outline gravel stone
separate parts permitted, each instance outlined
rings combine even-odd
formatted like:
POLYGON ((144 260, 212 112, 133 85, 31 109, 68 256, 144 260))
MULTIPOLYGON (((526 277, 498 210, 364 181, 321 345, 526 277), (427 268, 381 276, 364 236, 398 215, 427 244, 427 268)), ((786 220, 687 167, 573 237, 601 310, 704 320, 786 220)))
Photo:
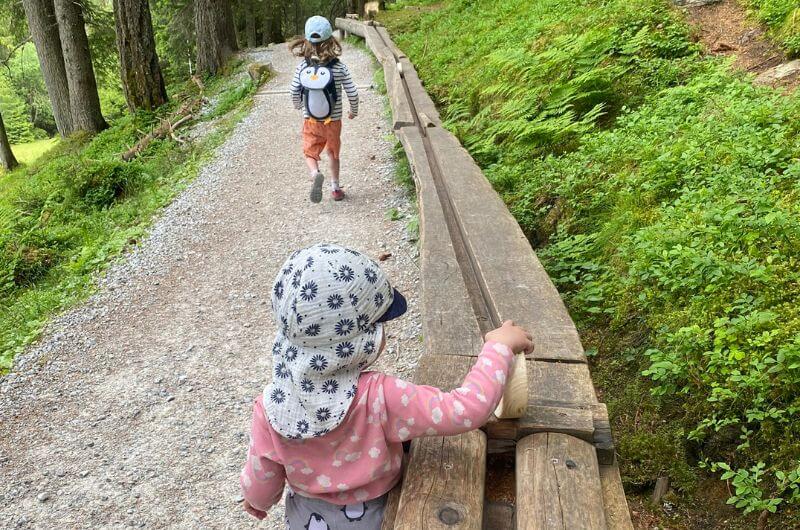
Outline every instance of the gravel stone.
MULTIPOLYGON (((414 210, 404 192, 394 182, 391 128, 384 111, 386 99, 372 90, 361 91, 361 116, 344 122, 341 183, 348 195, 344 202, 331 201, 327 180, 323 202, 312 205, 308 199, 310 181, 300 150, 301 114, 292 108, 288 93, 257 95, 251 114, 244 118, 195 179, 157 218, 146 238, 98 278, 98 292, 84 304, 51 322, 38 344, 19 355, 10 374, 0 380, 0 455, 0 520, 28 528, 110 528, 129 524, 162 528, 284 528, 283 510, 279 505, 260 523, 240 509, 238 476, 246 452, 252 403, 272 376, 270 348, 276 329, 269 310, 270 286, 279 266, 293 249, 323 241, 354 247, 373 257, 392 254, 380 264, 409 301, 408 315, 389 324, 388 348, 374 368, 410 378, 422 349, 418 296, 420 286, 416 247, 408 241, 407 218, 392 222, 385 213, 394 207, 405 218, 414 210), (47 502, 45 471, 63 493, 58 503, 47 502), (163 406, 181 382, 188 393, 163 406), (132 487, 136 490, 135 520, 130 516, 132 487), (82 480, 57 480, 61 470, 82 480), (40 490, 36 504, 25 494, 40 490)), ((252 60, 271 63, 278 73, 263 89, 270 92, 287 89, 296 63, 284 46, 249 51, 252 60)), ((368 53, 345 44, 344 59, 359 86, 370 85, 376 65, 368 53)))

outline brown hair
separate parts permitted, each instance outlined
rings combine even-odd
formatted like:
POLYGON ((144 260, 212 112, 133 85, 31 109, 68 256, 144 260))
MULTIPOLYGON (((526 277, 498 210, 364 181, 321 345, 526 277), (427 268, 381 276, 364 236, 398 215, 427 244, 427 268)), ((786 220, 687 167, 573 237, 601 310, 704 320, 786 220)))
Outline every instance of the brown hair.
POLYGON ((341 55, 342 51, 341 45, 335 37, 331 37, 323 42, 315 44, 310 42, 302 36, 297 36, 288 43, 288 47, 293 54, 298 57, 302 57, 309 61, 312 57, 316 57, 321 62, 327 62, 341 55))

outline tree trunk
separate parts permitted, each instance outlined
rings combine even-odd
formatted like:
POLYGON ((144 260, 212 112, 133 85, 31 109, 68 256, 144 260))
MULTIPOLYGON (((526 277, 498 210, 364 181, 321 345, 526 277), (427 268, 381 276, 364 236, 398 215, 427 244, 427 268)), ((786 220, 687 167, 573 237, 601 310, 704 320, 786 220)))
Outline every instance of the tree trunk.
POLYGON ((365 7, 366 1, 364 0, 357 0, 357 13, 360 19, 363 19, 365 16, 365 7))
POLYGON ((148 0, 113 0, 116 28, 116 39, 120 62, 122 83, 128 106, 131 112, 141 109, 151 110, 158 107, 167 101, 165 86, 156 51, 151 18, 148 0))
POLYGON ((263 20, 263 44, 277 43, 285 41, 282 31, 282 12, 281 7, 277 0, 266 0, 265 5, 265 10, 263 20))
POLYGON ((7 170, 13 169, 18 166, 18 162, 15 157, 11 149, 2 118, 0 114, 0 165, 7 170))
POLYGON ((245 30, 248 48, 253 48, 257 46, 257 17, 258 19, 256 0, 247 0, 244 2, 245 30))
POLYGON ((57 128, 61 136, 68 136, 73 131, 69 92, 67 79, 59 32, 52 0, 23 0, 23 5, 31 35, 33 39, 57 128))
POLYGON ((99 98, 86 31, 81 0, 55 0, 54 3, 69 88, 71 115, 74 130, 95 133, 105 129, 107 125, 101 113, 99 98))
POLYGON ((230 3, 226 0, 196 0, 195 9, 195 20, 197 39, 197 72, 214 75, 221 70, 227 60, 237 48, 235 38, 235 32, 230 3))

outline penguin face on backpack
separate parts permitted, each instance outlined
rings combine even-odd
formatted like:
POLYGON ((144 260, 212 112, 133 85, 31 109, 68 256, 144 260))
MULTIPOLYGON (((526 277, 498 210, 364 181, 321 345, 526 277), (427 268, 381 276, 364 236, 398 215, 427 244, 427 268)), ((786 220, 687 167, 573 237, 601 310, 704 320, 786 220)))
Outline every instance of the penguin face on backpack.
POLYGON ((327 67, 319 65, 310 65, 303 69, 300 74, 300 81, 302 86, 310 90, 323 90, 332 79, 332 72, 327 67))
POLYGON ((301 70, 299 75, 302 95, 306 110, 309 117, 319 120, 324 120, 330 117, 333 112, 337 98, 337 92, 332 68, 339 60, 333 59, 326 64, 308 64, 301 70))

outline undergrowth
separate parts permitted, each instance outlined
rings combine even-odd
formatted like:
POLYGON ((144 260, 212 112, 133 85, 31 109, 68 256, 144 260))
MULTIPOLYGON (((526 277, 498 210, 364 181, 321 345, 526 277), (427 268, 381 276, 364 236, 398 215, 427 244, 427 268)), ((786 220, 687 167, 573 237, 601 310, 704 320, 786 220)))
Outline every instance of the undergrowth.
POLYGON ((791 56, 800 56, 800 4, 795 0, 743 0, 743 4, 747 6, 759 21, 767 25, 772 36, 779 41, 791 56))
POLYGON ((236 75, 208 80, 205 93, 215 104, 204 120, 219 118, 213 131, 200 140, 182 145, 169 139, 155 140, 132 162, 124 162, 120 156, 140 138, 141 132, 150 130, 178 107, 182 98, 197 97, 198 87, 190 83, 171 91, 173 100, 156 113, 142 112, 120 118, 108 129, 92 138, 78 136, 62 141, 32 164, 0 176, 0 373, 9 368, 15 356, 34 340, 52 315, 86 297, 93 289, 95 275, 106 267, 113 258, 138 241, 144 234, 155 212, 165 205, 197 175, 199 169, 246 111, 255 88, 247 76, 241 75, 242 64, 231 66, 236 75))
MULTIPOLYGON (((483 168, 530 239, 569 306, 590 353, 594 380, 613 418, 623 476, 628 492, 645 491, 663 474, 688 503, 708 509, 700 499, 715 497, 706 485, 705 474, 724 480, 727 499, 743 513, 780 512, 782 525, 800 524, 800 423, 796 420, 800 399, 800 201, 800 97, 754 87, 744 75, 731 72, 718 58, 704 57, 681 16, 666 0, 498 1, 453 0, 442 4, 400 2, 383 18, 401 48, 413 60, 447 122, 483 168)), ((737 518, 718 506, 716 524, 753 528, 754 516, 737 518)))

